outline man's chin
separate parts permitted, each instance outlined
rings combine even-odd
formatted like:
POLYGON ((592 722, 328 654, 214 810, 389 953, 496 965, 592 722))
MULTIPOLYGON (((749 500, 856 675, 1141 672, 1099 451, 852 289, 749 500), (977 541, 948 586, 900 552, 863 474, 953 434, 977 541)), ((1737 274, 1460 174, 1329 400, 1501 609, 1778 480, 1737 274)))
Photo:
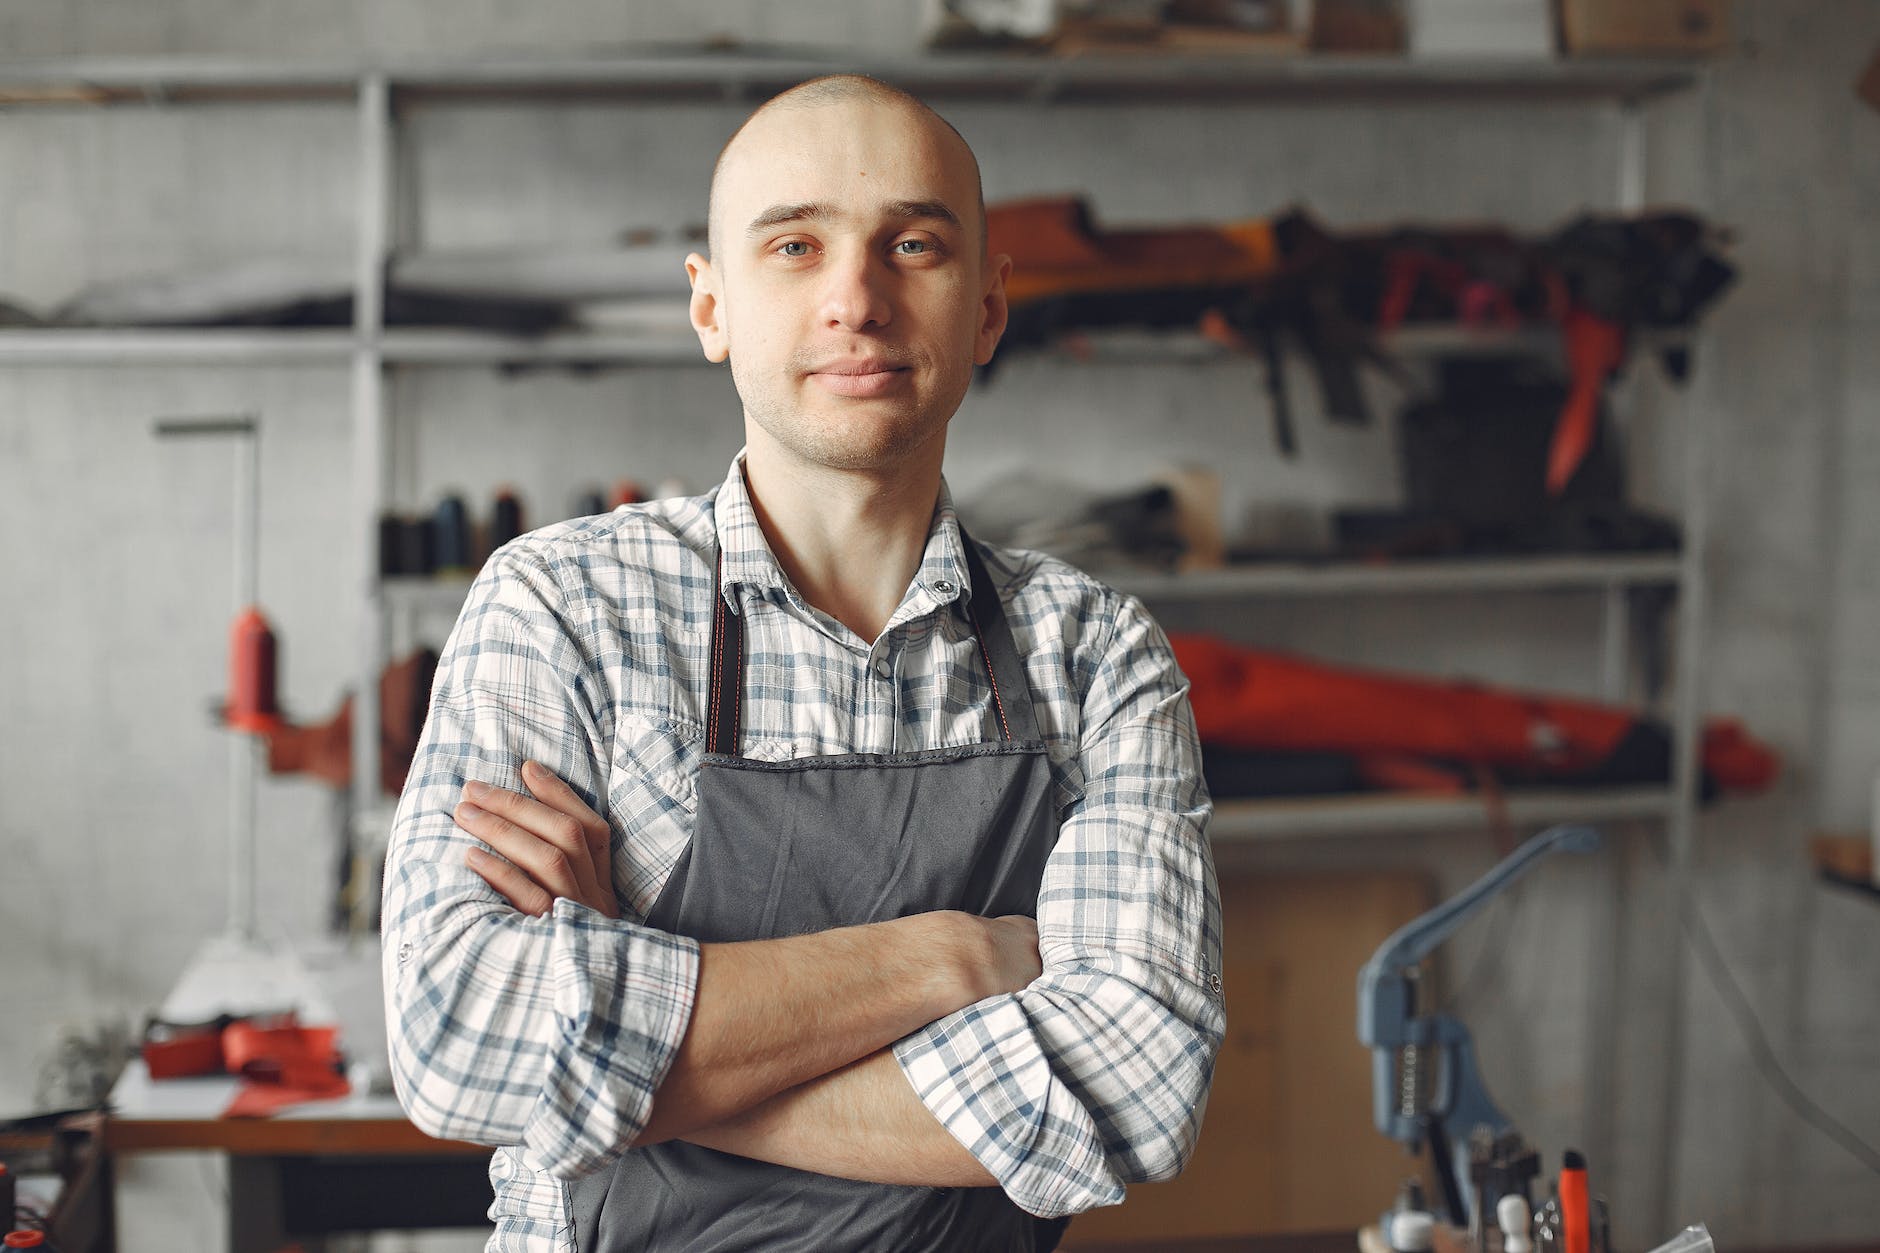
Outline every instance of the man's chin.
POLYGON ((846 405, 839 411, 807 415, 803 422, 783 431, 767 426, 773 440, 799 459, 830 469, 859 472, 879 472, 897 469, 916 458, 944 433, 944 423, 937 425, 904 412, 859 413, 864 406, 846 405))

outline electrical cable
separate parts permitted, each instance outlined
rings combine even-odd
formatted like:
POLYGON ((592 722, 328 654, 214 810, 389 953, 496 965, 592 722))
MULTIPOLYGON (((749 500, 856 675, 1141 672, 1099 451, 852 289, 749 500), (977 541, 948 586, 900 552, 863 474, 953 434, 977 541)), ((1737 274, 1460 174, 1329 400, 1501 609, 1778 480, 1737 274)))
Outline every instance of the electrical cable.
POLYGON ((1752 1005, 1729 970, 1693 894, 1687 891, 1680 914, 1686 935, 1712 983, 1732 1017, 1760 1075, 1780 1099, 1805 1122, 1834 1141, 1874 1173, 1880 1174, 1880 1152, 1810 1099, 1789 1076, 1774 1051, 1752 1005))

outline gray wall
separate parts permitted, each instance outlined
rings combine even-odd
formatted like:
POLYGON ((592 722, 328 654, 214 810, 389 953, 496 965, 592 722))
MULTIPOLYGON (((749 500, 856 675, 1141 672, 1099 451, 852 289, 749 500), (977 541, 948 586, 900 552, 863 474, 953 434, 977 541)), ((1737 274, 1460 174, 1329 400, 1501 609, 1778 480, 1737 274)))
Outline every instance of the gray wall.
MULTIPOLYGON (((1849 84, 1880 37, 1880 7, 1858 0, 1741 3, 1740 47, 1710 87, 1653 111, 1651 197, 1692 203, 1738 230, 1743 281, 1712 321, 1689 392, 1638 378, 1625 405, 1641 491, 1666 508, 1679 504, 1679 438, 1706 440, 1714 542, 1706 707, 1743 717, 1790 762, 1774 794, 1716 809, 1699 831, 1699 900, 1729 962, 1798 1082, 1871 1140, 1880 1138, 1878 913, 1809 882, 1804 841, 1818 827, 1863 828, 1880 745, 1880 430, 1880 117, 1854 103, 1849 84)), ((0 1111, 23 1107, 59 1033, 143 1014, 223 917, 226 744, 202 711, 220 691, 230 589, 229 453, 201 445, 155 445, 147 421, 156 414, 253 410, 265 415, 261 596, 283 639, 282 694, 292 713, 324 718, 353 679, 348 396, 343 368, 0 370, 0 530, 11 542, 0 652, 0 1111)), ((1083 189, 1114 223, 1253 216, 1304 202, 1332 224, 1489 217, 1536 229, 1614 200, 1617 132, 1608 113, 1575 107, 1339 106, 1251 109, 948 108, 984 162, 988 197, 1083 189)), ((8 111, 0 121, 0 294, 46 306, 88 282, 271 253, 343 258, 353 239, 354 120, 343 107, 8 111)), ((1602 864, 1550 868, 1454 945, 1455 970, 1480 969, 1465 1003, 1496 1096, 1550 1152, 1585 1135, 1582 1082, 1589 1054, 1611 1058, 1621 1098, 1608 1186, 1630 1243, 1644 1245, 1657 1161, 1648 1150, 1665 1073, 1653 1006, 1669 931, 1655 834, 1639 830, 1602 864), (1581 1025, 1592 953, 1624 967, 1617 1022, 1581 1025)), ((1089 483, 1125 480, 1183 460, 1221 468, 1229 525, 1277 502, 1387 501, 1394 491, 1389 426, 1336 430, 1305 414, 1298 461, 1277 459, 1251 368, 1135 369, 1017 361, 956 419, 950 475, 962 497, 1030 458, 1089 483)), ((577 50, 718 32, 906 49, 914 4, 693 5, 354 3, 0 0, 0 57, 198 52, 261 55, 577 50)), ((739 423, 719 371, 661 369, 593 376, 411 369, 395 379, 397 491, 412 506, 453 485, 480 501, 510 482, 545 514, 595 474, 714 482, 737 447, 739 423)), ((602 241, 624 227, 697 220, 712 154, 740 111, 559 106, 434 109, 416 120, 424 242, 602 241)), ((1695 970, 1688 987, 1676 1218, 1707 1220, 1725 1247, 1853 1237, 1880 1230, 1876 1180, 1768 1094, 1713 988, 1695 970)), ((1364 662, 1588 690, 1596 609, 1569 597, 1255 607, 1171 620, 1364 662)), ((262 912, 278 935, 319 932, 331 857, 327 794, 313 784, 264 784, 262 912)), ((1444 886, 1460 885, 1492 859, 1480 833, 1232 854, 1246 868, 1369 861, 1430 866, 1444 886)), ((213 1189, 188 1175, 163 1190, 179 1230, 213 1189)))

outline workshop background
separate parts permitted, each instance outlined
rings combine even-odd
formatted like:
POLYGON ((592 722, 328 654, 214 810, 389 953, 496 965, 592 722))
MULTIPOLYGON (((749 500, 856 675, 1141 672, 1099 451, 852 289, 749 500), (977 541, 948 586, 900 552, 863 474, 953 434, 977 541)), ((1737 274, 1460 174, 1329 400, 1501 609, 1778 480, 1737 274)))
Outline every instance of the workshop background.
MULTIPOLYGON (((1866 0, 1743 0, 1707 84, 1649 104, 1647 205, 1685 205, 1732 232, 1737 281, 1695 334, 1695 377, 1676 389, 1642 356, 1616 393, 1634 498, 1673 515, 1684 509, 1681 439, 1702 439, 1710 580, 1701 666, 1704 711, 1739 718, 1784 761, 1772 789, 1705 809, 1694 848, 1695 902, 1789 1076, 1871 1144, 1880 1137, 1880 918, 1874 899, 1821 884, 1808 853, 1815 835, 1869 830, 1880 755, 1880 117, 1853 89, 1880 41, 1880 5, 1866 0)), ((225 692, 235 530, 229 446, 153 439, 157 416, 253 413, 262 421, 259 598, 280 637, 280 701, 298 720, 325 721, 357 682, 360 598, 348 369, 339 366, 0 365, 0 534, 7 546, 0 693, 0 1116, 33 1109, 76 1041, 138 1027, 225 916, 229 747, 209 708, 225 692)), ((1670 1234, 1640 1227, 1661 1190, 1728 1249, 1822 1246, 1880 1234, 1880 1179, 1795 1113, 1759 1071, 1725 992, 1690 962, 1677 1055, 1664 1056, 1659 953, 1681 942, 1665 895, 1662 833, 1617 823, 1608 853, 1551 863, 1446 950, 1490 1090, 1532 1141, 1555 1153, 1582 1132, 1589 1041, 1608 1040, 1616 1101, 1604 1178, 1624 1240, 1643 1248, 1670 1234), (1585 960, 1618 931, 1627 952, 1609 1023, 1587 1024, 1585 960), (1661 1179, 1653 1123, 1666 1082, 1682 1085, 1673 1179, 1661 1179)), ((1583 104, 1508 100, 1115 105, 945 101, 939 106, 979 153, 988 201, 1079 193, 1108 227, 1247 220, 1304 204, 1326 228, 1487 221, 1538 233, 1615 202, 1620 130, 1583 104)), ((92 284, 273 256, 348 267, 357 229, 357 117, 345 104, 247 102, 240 105, 0 108, 0 300, 45 310, 92 284)), ((1216 471, 1225 532, 1294 527, 1305 510, 1393 500, 1400 491, 1388 388, 1368 425, 1329 424, 1297 371, 1297 457, 1277 455, 1260 371, 1251 363, 1175 364, 1015 354, 954 420, 948 478, 963 500, 1020 471, 1118 491, 1185 464, 1216 471)), ((869 55, 914 53, 921 19, 916 0, 767 4, 227 0, 0 0, 0 60, 194 54, 250 58, 472 57, 497 52, 595 53, 628 43, 724 37, 869 55)), ((725 371, 664 365, 590 371, 421 365, 388 375, 393 500, 415 513, 455 490, 478 512, 512 486, 532 527, 568 514, 577 491, 624 478, 704 489, 721 478, 741 435, 725 371)), ((701 221, 712 158, 749 106, 540 100, 427 109, 400 160, 417 187, 427 247, 589 243, 701 221)), ((1538 592, 1490 597, 1312 598, 1177 610, 1170 625, 1350 663, 1589 695, 1600 631, 1598 600, 1538 592)), ((261 783, 258 901, 268 931, 295 941, 328 935, 335 891, 334 789, 302 776, 261 783)), ((1492 864, 1495 847, 1479 822, 1467 830, 1237 844, 1220 852, 1224 879, 1408 871, 1429 876, 1431 904, 1492 864)), ((150 1157, 122 1162, 127 1249, 206 1248, 219 1186, 214 1158, 150 1157)))

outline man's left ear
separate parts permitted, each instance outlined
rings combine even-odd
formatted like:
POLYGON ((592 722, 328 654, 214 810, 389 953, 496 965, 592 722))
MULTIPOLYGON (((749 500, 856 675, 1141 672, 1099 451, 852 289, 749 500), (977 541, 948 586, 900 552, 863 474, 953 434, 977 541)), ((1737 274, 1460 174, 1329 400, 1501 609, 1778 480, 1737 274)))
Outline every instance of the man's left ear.
POLYGON ((990 362, 1007 325, 1009 313, 1005 285, 1012 268, 1010 256, 1001 254, 992 258, 988 265, 988 281, 982 300, 981 320, 976 335, 974 363, 982 366, 990 362))

